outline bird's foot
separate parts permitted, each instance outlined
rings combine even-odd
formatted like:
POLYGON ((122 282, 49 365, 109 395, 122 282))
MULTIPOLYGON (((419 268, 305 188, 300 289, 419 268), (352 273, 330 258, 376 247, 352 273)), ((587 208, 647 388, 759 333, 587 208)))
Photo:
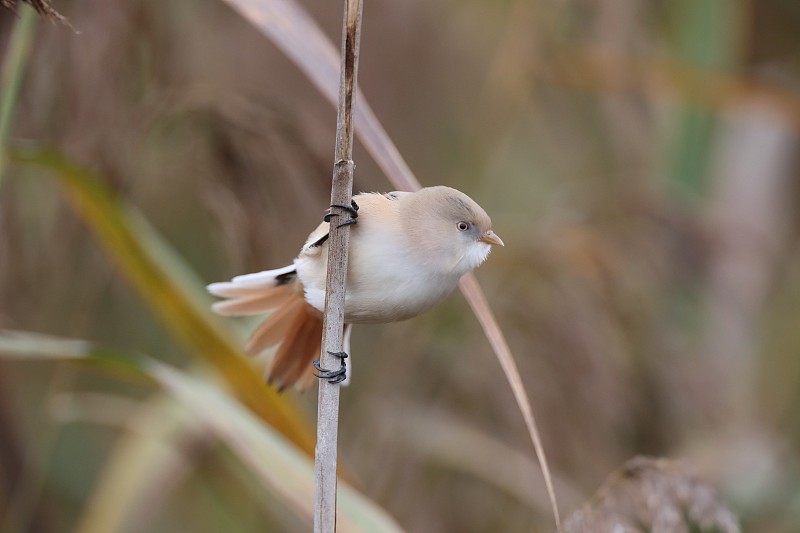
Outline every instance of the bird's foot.
MULTIPOLYGON (((348 212, 352 216, 348 220, 336 226, 338 228, 347 225, 356 224, 357 222, 359 206, 355 201, 351 199, 351 205, 347 206, 346 205, 334 204, 330 206, 331 208, 336 207, 340 208, 348 212)), ((340 215, 336 213, 326 213, 323 218, 324 221, 330 223, 331 218, 335 217, 340 215)))
POLYGON ((321 379, 326 379, 331 384, 336 384, 340 383, 346 379, 346 364, 345 360, 349 355, 345 352, 332 352, 328 351, 329 355, 339 358, 341 361, 341 368, 337 370, 329 370, 321 367, 319 358, 313 362, 313 366, 319 373, 315 373, 314 376, 321 379))

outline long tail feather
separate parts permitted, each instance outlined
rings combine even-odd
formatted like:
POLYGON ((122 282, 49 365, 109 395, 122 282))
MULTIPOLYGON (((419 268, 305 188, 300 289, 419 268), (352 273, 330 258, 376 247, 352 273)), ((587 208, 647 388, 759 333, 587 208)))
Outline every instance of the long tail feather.
POLYGON ((213 283, 207 286, 207 290, 212 294, 219 297, 228 298, 248 297, 259 293, 259 291, 266 290, 276 286, 274 279, 271 283, 265 282, 259 285, 251 284, 242 284, 231 282, 223 282, 213 283))
POLYGON ((218 314, 228 316, 249 316, 272 311, 267 318, 252 333, 245 346, 246 352, 257 355, 280 344, 268 373, 268 380, 282 390, 293 385, 302 390, 309 386, 313 379, 312 361, 319 356, 322 328, 321 315, 305 301, 301 285, 295 280, 294 266, 284 268, 239 276, 230 281, 210 284, 207 288, 213 294, 224 299, 213 304, 212 309, 218 314))
POLYGON ((212 310, 218 314, 226 316, 249 316, 264 313, 279 306, 292 296, 292 292, 282 287, 272 287, 265 290, 260 294, 253 296, 248 296, 230 299, 217 302, 212 305, 212 310))
POLYGON ((320 319, 307 313, 301 313, 298 317, 282 343, 276 355, 269 373, 269 380, 281 389, 296 383, 305 375, 310 375, 313 369, 312 362, 318 355, 321 338, 322 323, 320 319))
POLYGON ((232 283, 240 285, 244 284, 249 285, 257 285, 263 283, 273 283, 284 276, 295 273, 295 267, 293 264, 282 268, 254 273, 237 276, 233 278, 232 283))
POLYGON ((257 355, 265 350, 277 345, 287 336, 288 331, 300 314, 306 304, 301 297, 296 297, 274 311, 252 334, 245 346, 246 351, 253 355, 257 355))
POLYGON ((314 369, 312 364, 313 360, 320 357, 322 330, 323 323, 321 319, 314 317, 317 320, 311 320, 312 326, 311 332, 303 338, 301 343, 296 346, 297 362, 288 378, 300 391, 306 390, 314 380, 314 369))

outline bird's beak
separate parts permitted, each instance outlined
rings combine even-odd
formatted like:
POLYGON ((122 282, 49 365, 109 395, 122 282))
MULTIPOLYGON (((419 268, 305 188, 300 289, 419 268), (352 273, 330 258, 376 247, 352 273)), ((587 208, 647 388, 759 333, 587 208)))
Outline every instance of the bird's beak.
POLYGON ((490 230, 483 234, 479 240, 482 242, 493 245, 505 246, 501 238, 492 231, 490 230))

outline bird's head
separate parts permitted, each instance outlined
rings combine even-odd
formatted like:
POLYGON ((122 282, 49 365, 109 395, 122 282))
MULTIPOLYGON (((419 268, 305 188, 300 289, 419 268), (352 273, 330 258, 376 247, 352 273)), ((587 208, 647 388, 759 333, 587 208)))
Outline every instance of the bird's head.
POLYGON ((482 208, 467 195, 453 188, 442 186, 425 188, 404 197, 404 211, 409 234, 413 240, 413 244, 425 261, 446 273, 457 274, 459 277, 480 265, 486 259, 493 245, 504 245, 503 241, 491 230, 491 219, 482 208))

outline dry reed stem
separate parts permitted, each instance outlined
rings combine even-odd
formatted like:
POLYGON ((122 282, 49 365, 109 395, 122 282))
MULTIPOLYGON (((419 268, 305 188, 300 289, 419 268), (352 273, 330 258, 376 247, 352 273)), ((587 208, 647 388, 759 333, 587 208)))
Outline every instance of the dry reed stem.
MULTIPOLYGON (((357 81, 362 5, 361 0, 345 0, 341 57, 341 68, 334 169, 331 196, 331 205, 349 205, 352 195, 354 164, 352 160, 354 91, 357 81)), ((317 441, 315 453, 315 506, 314 533, 333 533, 336 528, 336 473, 339 399, 340 386, 320 378, 318 404, 317 441)), ((328 369, 336 369, 341 361, 330 353, 342 351, 344 318, 345 288, 349 242, 349 225, 337 225, 337 221, 346 221, 347 212, 343 209, 332 207, 332 213, 338 215, 331 220, 322 344, 321 367, 328 369)))

